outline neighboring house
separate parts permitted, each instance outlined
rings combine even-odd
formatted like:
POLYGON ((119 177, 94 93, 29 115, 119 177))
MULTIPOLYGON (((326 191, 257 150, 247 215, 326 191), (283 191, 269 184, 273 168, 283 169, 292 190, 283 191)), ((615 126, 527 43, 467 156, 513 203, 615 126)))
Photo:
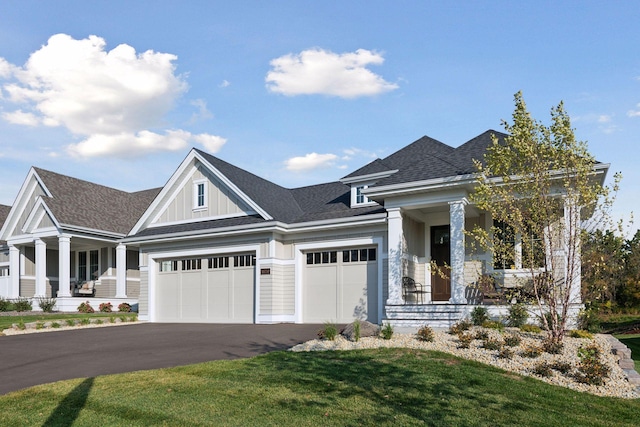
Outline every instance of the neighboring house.
MULTIPOLYGON (((269 323, 277 322, 320 323, 328 321, 349 322, 356 318, 399 325, 448 325, 466 315, 477 301, 468 298, 470 289, 481 274, 497 272, 490 254, 472 254, 463 232, 477 225, 488 229, 494 221, 466 200, 476 184, 473 159, 481 159, 491 141, 491 133, 503 138, 500 132, 487 131, 456 149, 426 136, 385 158, 375 160, 338 181, 288 190, 199 150, 193 148, 163 188, 135 193, 127 193, 35 168, 31 170, 0 232, 4 248, 0 255, 0 271, 8 265, 9 275, 4 288, 0 281, 0 297, 57 296, 59 309, 74 310, 82 300, 73 296, 76 283, 93 280, 97 295, 85 299, 95 302, 139 302, 140 319, 155 322, 269 323), (423 293, 407 298, 403 293, 403 276, 424 284, 423 293), (452 267, 448 278, 431 273, 430 262, 452 267)), ((499 271, 506 287, 513 285, 513 278, 524 272, 521 265, 509 265, 499 271)), ((609 165, 595 164, 596 176, 603 181, 609 165)))

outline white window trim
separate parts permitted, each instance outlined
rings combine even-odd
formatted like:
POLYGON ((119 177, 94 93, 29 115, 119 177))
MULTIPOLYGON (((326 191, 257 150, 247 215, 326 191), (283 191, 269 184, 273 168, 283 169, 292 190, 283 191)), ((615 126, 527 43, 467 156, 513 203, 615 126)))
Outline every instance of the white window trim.
POLYGON ((206 179, 202 179, 198 180, 193 180, 193 211, 199 211, 206 210, 208 207, 208 188, 206 179), (198 205, 199 196, 198 191, 200 185, 204 186, 203 187, 203 205, 198 205))
POLYGON ((358 203, 358 189, 366 189, 374 183, 364 183, 354 183, 351 188, 351 208, 358 207, 369 206, 376 205, 376 202, 369 199, 366 195, 362 194, 360 195, 365 198, 363 202, 358 203))
POLYGON ((96 279, 91 279, 90 262, 90 251, 98 251, 98 273, 102 272, 102 263, 101 248, 89 248, 91 249, 79 250, 75 250, 75 277, 77 281, 89 281, 94 280, 99 283, 102 277, 100 273, 96 279), (79 261, 79 252, 87 252, 87 274, 88 278, 80 278, 79 275, 80 268, 79 261))

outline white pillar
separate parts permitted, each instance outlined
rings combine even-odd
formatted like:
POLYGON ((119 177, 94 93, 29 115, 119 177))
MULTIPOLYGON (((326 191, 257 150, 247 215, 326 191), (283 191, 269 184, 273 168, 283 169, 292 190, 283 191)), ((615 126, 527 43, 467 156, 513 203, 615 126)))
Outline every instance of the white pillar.
POLYGON ((455 304, 466 304, 464 277, 465 247, 465 236, 464 232, 465 220, 465 206, 468 202, 465 198, 455 201, 449 203, 450 207, 450 251, 451 273, 451 297, 449 302, 455 304))
POLYGON ((126 246, 123 244, 119 244, 116 248, 116 298, 126 298, 126 246))
POLYGON ((59 283, 57 297, 71 297, 70 288, 70 241, 71 237, 67 235, 61 235, 58 237, 59 251, 59 283))
POLYGON ((47 263, 46 250, 46 246, 45 242, 40 239, 35 239, 35 292, 34 297, 44 297, 46 294, 46 269, 47 263))
POLYGON ((8 295, 9 298, 15 298, 19 297, 20 283, 20 252, 19 248, 13 245, 9 245, 9 253, 10 261, 9 265, 10 283, 8 295))
POLYGON ((581 304, 581 258, 580 225, 580 207, 575 199, 569 196, 564 199, 564 241, 565 263, 565 278, 567 282, 571 286, 569 303, 581 304))
POLYGON ((387 209, 388 215, 388 297, 387 304, 392 305, 398 305, 403 304, 402 295, 402 261, 404 249, 404 240, 402 222, 402 217, 400 208, 387 209))

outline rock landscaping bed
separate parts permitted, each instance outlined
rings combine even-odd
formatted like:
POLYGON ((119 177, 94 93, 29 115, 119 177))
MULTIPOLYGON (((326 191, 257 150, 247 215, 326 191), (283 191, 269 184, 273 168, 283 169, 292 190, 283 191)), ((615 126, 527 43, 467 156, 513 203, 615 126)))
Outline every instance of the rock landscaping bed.
POLYGON ((121 315, 108 317, 77 319, 62 319, 47 321, 40 321, 24 323, 22 322, 14 323, 12 327, 0 332, 0 335, 19 335, 23 334, 36 333, 60 331, 75 329, 117 326, 132 324, 137 322, 137 315, 121 315))
POLYGON ((507 328, 502 331, 482 327, 474 326, 461 335, 452 334, 445 331, 430 331, 431 342, 418 339, 418 334, 392 334, 391 339, 384 339, 378 336, 362 337, 358 340, 349 340, 339 334, 334 340, 317 339, 292 347, 290 351, 312 351, 353 350, 385 347, 390 348, 400 347, 416 349, 442 351, 463 358, 485 363, 518 374, 535 377, 545 382, 596 395, 626 398, 640 398, 640 386, 619 366, 620 350, 616 350, 617 355, 612 353, 612 342, 609 335, 596 335, 591 338, 579 338, 565 337, 563 349, 559 349, 558 354, 552 354, 542 350, 546 333, 524 332, 516 328, 507 328), (608 372, 602 376, 602 385, 585 383, 585 372, 590 373, 589 369, 598 372, 608 372), (588 358, 585 354, 597 347, 597 357, 588 358), (588 365, 583 362, 598 359, 596 364, 588 365), (467 343, 469 348, 463 348, 467 343), (582 358, 577 355, 581 352, 582 358))

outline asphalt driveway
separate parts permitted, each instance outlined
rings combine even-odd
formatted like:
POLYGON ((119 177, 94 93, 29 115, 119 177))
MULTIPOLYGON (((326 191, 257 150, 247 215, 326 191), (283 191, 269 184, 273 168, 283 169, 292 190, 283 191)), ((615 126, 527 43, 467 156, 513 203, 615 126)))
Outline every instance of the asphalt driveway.
POLYGON ((275 350, 282 350, 315 337, 320 325, 296 325, 292 324, 254 325, 170 324, 143 323, 134 325, 40 333, 0 337, 0 395, 35 385, 69 379, 170 367, 215 360, 249 357, 275 350))

